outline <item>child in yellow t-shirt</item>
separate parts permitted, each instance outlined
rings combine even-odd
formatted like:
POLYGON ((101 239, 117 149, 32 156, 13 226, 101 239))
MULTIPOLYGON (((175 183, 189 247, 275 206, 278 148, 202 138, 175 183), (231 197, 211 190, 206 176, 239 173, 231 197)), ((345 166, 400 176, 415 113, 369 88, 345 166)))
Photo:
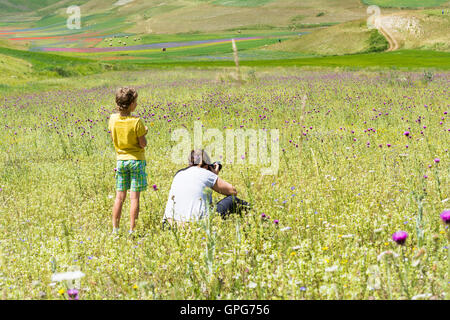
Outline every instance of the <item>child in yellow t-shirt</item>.
POLYGON ((136 111, 138 94, 134 88, 123 87, 118 89, 116 93, 116 101, 119 113, 112 114, 109 121, 109 128, 116 152, 117 157, 116 180, 116 197, 112 215, 113 233, 118 233, 123 203, 126 199, 127 191, 130 190, 131 201, 130 216, 130 235, 134 232, 139 213, 139 206, 140 192, 147 190, 147 175, 145 171, 146 166, 145 149, 147 145, 146 136, 148 129, 139 117, 131 116, 131 112, 136 111))

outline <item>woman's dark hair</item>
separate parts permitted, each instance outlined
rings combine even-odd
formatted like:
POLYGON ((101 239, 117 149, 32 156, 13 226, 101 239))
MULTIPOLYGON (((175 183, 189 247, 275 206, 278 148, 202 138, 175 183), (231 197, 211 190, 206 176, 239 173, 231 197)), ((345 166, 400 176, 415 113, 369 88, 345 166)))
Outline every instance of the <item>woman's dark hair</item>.
POLYGON ((196 150, 192 150, 190 154, 189 161, 189 165, 192 166, 201 164, 202 166, 211 164, 210 158, 209 156, 204 149, 200 149, 196 150))
POLYGON ((118 88, 116 92, 116 103, 118 107, 119 111, 127 111, 131 104, 137 99, 138 95, 137 91, 133 88, 127 87, 121 87, 123 88, 118 88))
POLYGON ((209 156, 204 149, 200 149, 196 150, 192 150, 190 153, 189 160, 189 166, 180 170, 176 172, 175 177, 179 172, 184 171, 194 166, 201 164, 201 166, 208 165, 212 164, 210 163, 210 158, 209 156))

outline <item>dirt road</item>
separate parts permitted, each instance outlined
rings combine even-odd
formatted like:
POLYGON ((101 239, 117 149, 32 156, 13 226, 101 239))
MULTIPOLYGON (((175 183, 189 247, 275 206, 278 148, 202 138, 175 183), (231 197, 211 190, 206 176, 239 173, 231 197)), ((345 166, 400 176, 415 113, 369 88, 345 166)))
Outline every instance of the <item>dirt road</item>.
POLYGON ((398 50, 400 46, 399 45, 396 39, 392 36, 391 32, 385 28, 382 24, 378 18, 375 22, 375 25, 382 35, 385 37, 389 44, 389 48, 388 48, 387 52, 398 50))

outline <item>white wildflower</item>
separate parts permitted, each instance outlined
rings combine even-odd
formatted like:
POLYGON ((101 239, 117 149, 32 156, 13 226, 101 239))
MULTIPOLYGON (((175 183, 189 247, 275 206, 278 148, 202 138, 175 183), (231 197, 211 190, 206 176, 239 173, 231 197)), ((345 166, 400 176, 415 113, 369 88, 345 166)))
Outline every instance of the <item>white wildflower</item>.
POLYGON ((419 294, 412 297, 412 300, 427 299, 431 297, 433 295, 430 293, 427 293, 423 294, 419 294))
POLYGON ((377 260, 379 261, 385 256, 392 256, 393 258, 397 258, 399 255, 396 253, 392 251, 384 251, 386 252, 382 252, 379 256, 378 254, 377 260))
POLYGON ((381 288, 380 271, 378 266, 376 265, 372 265, 370 266, 369 266, 366 272, 368 274, 367 287, 370 290, 378 290, 381 288))
POLYGON ((334 265, 334 266, 326 268, 325 269, 326 272, 333 272, 338 270, 338 266, 334 265))
POLYGON ((223 262, 224 265, 226 265, 232 262, 232 259, 231 258, 223 262))

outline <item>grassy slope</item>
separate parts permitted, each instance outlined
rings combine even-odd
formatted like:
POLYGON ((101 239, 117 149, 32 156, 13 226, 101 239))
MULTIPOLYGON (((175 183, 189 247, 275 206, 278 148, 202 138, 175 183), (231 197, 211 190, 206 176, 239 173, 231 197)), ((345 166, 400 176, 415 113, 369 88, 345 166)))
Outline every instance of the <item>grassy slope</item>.
MULTIPOLYGON (((92 60, 66 58, 48 54, 42 54, 25 52, 21 59, 13 58, 4 53, 15 53, 0 48, 0 60, 4 60, 22 72, 14 78, 4 76, 0 82, 0 95, 7 96, 27 92, 39 92, 52 90, 69 89, 75 84, 79 87, 83 87, 85 83, 90 82, 97 86, 109 84, 110 74, 101 73, 106 69, 92 60), (62 69, 67 68, 74 71, 70 77, 64 77, 53 71, 48 70, 58 64, 62 69), (27 64, 31 62, 35 62, 31 71, 27 64)), ((339 68, 354 70, 369 69, 373 70, 394 69, 417 70, 450 70, 450 53, 418 50, 402 50, 394 52, 362 54, 339 56, 292 58, 286 57, 270 60, 248 60, 240 62, 244 79, 250 67, 253 71, 254 68, 287 67, 339 68)), ((107 61, 112 65, 114 70, 138 70, 161 69, 169 71, 175 69, 181 68, 187 72, 191 69, 214 69, 218 71, 234 70, 234 62, 229 60, 203 61, 184 61, 180 60, 154 61, 144 60, 116 61, 107 61)))
POLYGON ((429 10, 400 12, 398 14, 383 16, 380 21, 389 29, 392 35, 400 44, 401 48, 412 49, 428 49, 444 51, 450 51, 450 43, 448 33, 450 29, 450 14, 442 15, 441 9, 427 9, 429 10))
MULTIPOLYGON (((301 67, 305 66, 328 67, 340 67, 354 69, 371 68, 379 69, 390 68, 397 69, 419 70, 429 68, 440 70, 450 70, 450 53, 420 50, 401 50, 393 52, 372 53, 337 56, 313 57, 307 57, 292 59, 254 60, 241 61, 240 65, 244 67, 261 67, 284 66, 294 66, 301 67)), ((126 61, 120 62, 120 65, 130 64, 130 66, 136 69, 142 69, 154 67, 173 67, 177 66, 182 67, 233 67, 235 62, 219 60, 220 61, 171 61, 150 63, 152 62, 126 61)))
MULTIPOLYGON (((56 14, 62 18, 67 19, 66 9, 69 5, 80 4, 84 20, 95 14, 107 12, 112 22, 118 18, 127 20, 131 25, 124 24, 121 30, 139 33, 161 33, 165 34, 196 31, 209 32, 242 27, 246 28, 259 25, 294 28, 306 24, 314 24, 344 22, 367 17, 366 6, 359 0, 246 0, 174 0, 170 1, 154 0, 135 0, 127 5, 119 6, 113 6, 118 0, 80 0, 75 3, 68 0, 16 0, 0 0, 0 16, 10 15, 11 11, 21 12, 23 17, 42 17, 56 14)), ((383 14, 391 13, 392 9, 383 9, 383 14)), ((443 0, 432 0, 433 4, 440 4, 443 0)), ((403 2, 416 3, 417 1, 412 1, 403 0, 403 2)), ((383 0, 370 0, 374 2, 383 2, 383 0)), ((402 2, 398 0, 389 3, 402 2)))
POLYGON ((26 80, 29 78, 32 72, 32 64, 25 60, 16 58, 6 55, 0 54, 0 73, 2 76, 2 82, 6 80, 10 83, 14 83, 19 81, 26 80))
POLYGON ((359 0, 306 0, 302 1, 290 0, 279 0, 255 7, 242 7, 217 5, 212 2, 198 2, 194 5, 180 8, 167 8, 167 12, 161 12, 146 19, 138 19, 136 27, 131 30, 137 33, 150 30, 155 33, 168 33, 202 31, 210 32, 235 28, 261 25, 275 27, 287 27, 291 28, 298 24, 319 23, 342 22, 361 18, 366 16, 365 8, 359 0))
MULTIPOLYGON (((11 68, 8 69, 12 72, 17 71, 13 74, 19 78, 34 79, 39 78, 66 77, 80 75, 84 75, 103 72, 114 67, 113 66, 88 59, 55 55, 44 53, 39 53, 0 47, 0 54, 6 63, 11 63, 18 68, 17 69, 11 68)), ((1 83, 8 83, 10 79, 2 78, 1 83)), ((6 70, 5 66, 1 71, 6 70)))
MULTIPOLYGON (((448 30, 450 30, 450 14, 442 15, 441 9, 429 9, 421 11, 408 11, 385 15, 380 18, 381 24, 388 29, 399 43, 401 48, 410 49, 422 49, 429 50, 450 51, 450 43, 448 36, 448 30)), ((349 22, 326 28, 314 31, 310 34, 278 44, 272 46, 270 49, 278 51, 295 52, 324 55, 345 54, 359 53, 367 51, 377 51, 370 49, 374 47, 371 38, 371 32, 368 28, 365 20, 349 22)))
MULTIPOLYGON (((0 7, 3 12, 27 12, 39 10, 44 12, 73 5, 79 5, 87 3, 86 8, 111 7, 118 0, 79 0, 75 2, 66 0, 0 0, 0 7)), ((292 6, 293 1, 283 0, 190 0, 184 1, 172 0, 168 5, 167 1, 153 0, 145 0, 148 5, 153 8, 169 6, 173 6, 173 3, 178 3, 173 7, 180 6, 185 7, 206 4, 223 7, 248 8, 275 6, 292 6)), ((421 0, 361 0, 365 5, 378 5, 384 7, 402 7, 406 8, 429 7, 433 7, 447 4, 449 0, 429 0, 425 1, 421 0)), ((315 0, 316 7, 326 10, 336 6, 337 1, 333 0, 315 0)), ((126 8, 135 8, 140 6, 144 0, 134 0, 129 4, 122 7, 126 8)), ((352 5, 356 8, 358 0, 341 0, 339 4, 342 6, 352 5)), ((309 5, 311 0, 301 1, 306 9, 309 5)))
POLYGON ((269 47, 270 50, 292 52, 298 52, 310 54, 327 55, 337 55, 358 53, 370 51, 383 51, 383 45, 379 50, 375 50, 372 39, 375 31, 368 29, 365 20, 361 20, 342 24, 318 30, 313 32, 269 47))
MULTIPOLYGON (((123 30, 138 33, 161 33, 165 34, 196 31, 207 32, 259 25, 268 25, 278 27, 292 27, 298 24, 312 24, 340 22, 366 17, 365 6, 358 0, 276 0, 269 1, 213 0, 208 1, 194 0, 174 0, 170 1, 152 0, 136 0, 124 6, 113 6, 116 0, 81 0, 76 3, 81 5, 84 20, 90 15, 108 12, 110 19, 123 18, 136 25, 131 28, 125 26, 123 30)), ((23 10, 29 12, 23 17, 41 17, 54 14, 67 18, 65 10, 67 6, 74 3, 66 1, 59 1, 53 5, 39 10, 23 10)))

